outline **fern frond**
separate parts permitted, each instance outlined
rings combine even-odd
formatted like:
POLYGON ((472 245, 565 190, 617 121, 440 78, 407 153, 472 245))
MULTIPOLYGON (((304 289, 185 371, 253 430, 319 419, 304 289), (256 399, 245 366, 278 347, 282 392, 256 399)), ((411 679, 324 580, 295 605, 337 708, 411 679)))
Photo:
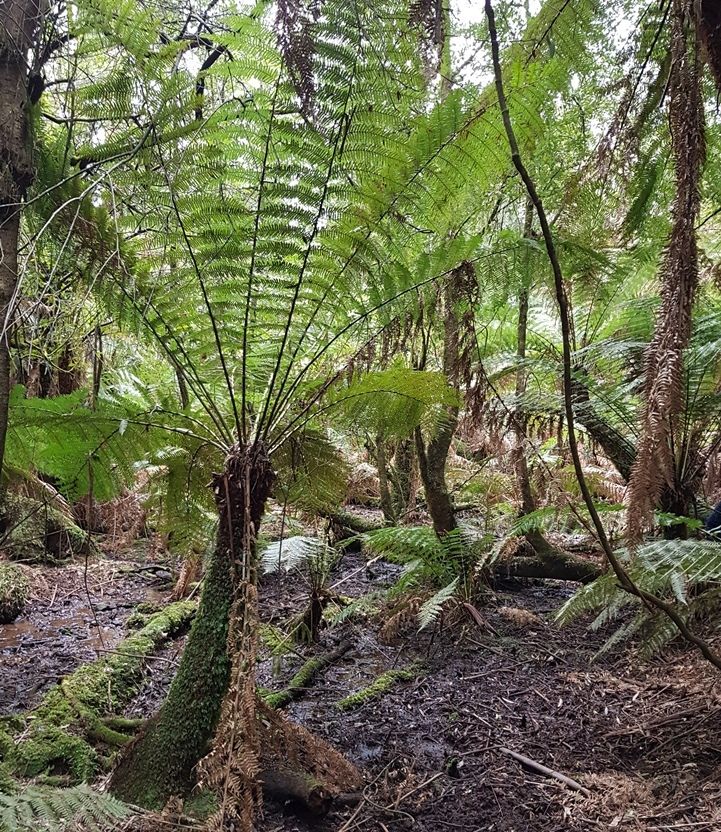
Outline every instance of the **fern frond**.
POLYGON ((419 631, 425 629, 429 626, 436 623, 446 603, 454 597, 460 580, 459 575, 447 585, 441 589, 423 603, 418 614, 419 631))
POLYGON ((30 786, 15 794, 0 793, 0 831, 5 832, 36 832, 41 828, 53 832, 62 832, 78 826, 96 830, 113 830, 120 821, 132 814, 134 810, 109 794, 97 792, 84 784, 72 787, 60 788, 30 786))

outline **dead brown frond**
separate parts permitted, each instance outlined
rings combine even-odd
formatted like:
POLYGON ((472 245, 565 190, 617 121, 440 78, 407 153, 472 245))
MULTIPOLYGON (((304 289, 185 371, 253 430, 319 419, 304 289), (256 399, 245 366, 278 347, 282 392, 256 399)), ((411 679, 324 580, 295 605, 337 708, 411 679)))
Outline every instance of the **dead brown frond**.
POLYGON ((306 115, 311 112, 315 96, 315 84, 313 76, 313 60, 315 49, 312 33, 312 27, 318 16, 322 0, 278 0, 276 14, 276 27, 280 49, 291 79, 301 103, 302 110, 306 115))
POLYGON ((389 610, 389 616, 377 634, 378 641, 385 644, 393 644, 410 631, 417 629, 417 617, 425 598, 418 596, 410 596, 403 599, 389 610))
POLYGON ((541 618, 527 609, 505 606, 498 609, 498 612, 501 617, 518 627, 537 627, 543 623, 541 618))
POLYGON ((251 582, 246 582, 238 588, 229 624, 228 648, 232 660, 230 686, 223 702, 212 751, 200 764, 202 784, 218 792, 220 806, 208 822, 208 830, 224 832, 229 821, 241 832, 252 832, 254 814, 262 799, 257 777, 260 772, 260 750, 256 719, 255 669, 257 643, 257 590, 251 582))
POLYGON ((661 304, 656 323, 655 333, 645 357, 645 402, 642 434, 629 485, 629 530, 632 537, 638 537, 649 520, 665 486, 673 486, 675 467, 674 452, 684 400, 684 374, 683 353, 691 335, 691 316, 699 279, 697 243, 695 228, 700 206, 699 182, 705 155, 705 140, 703 104, 699 73, 698 45, 689 23, 692 11, 691 0, 674 0, 672 13, 670 99, 670 127, 676 179, 676 194, 672 210, 672 229, 661 264, 661 304))

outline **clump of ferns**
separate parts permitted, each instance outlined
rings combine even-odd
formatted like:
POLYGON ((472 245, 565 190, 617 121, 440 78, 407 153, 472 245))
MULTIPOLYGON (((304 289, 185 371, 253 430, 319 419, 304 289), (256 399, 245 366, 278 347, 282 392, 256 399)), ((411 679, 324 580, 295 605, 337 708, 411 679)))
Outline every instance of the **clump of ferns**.
POLYGON ((370 532, 363 536, 364 549, 404 565, 403 573, 388 592, 386 619, 378 632, 379 641, 393 642, 416 631, 426 630, 437 624, 451 627, 471 619, 479 623, 480 615, 474 604, 483 581, 480 565, 488 559, 488 540, 461 526, 439 539, 429 527, 393 527, 370 532))
POLYGON ((308 588, 309 596, 306 607, 291 623, 290 630, 296 643, 312 644, 317 640, 319 631, 324 623, 324 610, 334 597, 328 587, 331 573, 338 560, 339 556, 337 552, 329 547, 321 549, 312 557, 308 559, 304 573, 308 588))
MULTIPOLYGON (((619 554, 632 581, 642 590, 675 602, 676 611, 689 624, 718 628, 721 609, 721 543, 704 540, 659 540, 637 547, 634 551, 620 550, 619 554)), ((618 623, 596 655, 600 657, 619 645, 633 641, 644 655, 653 655, 670 643, 679 634, 675 624, 667 617, 648 607, 620 587, 614 573, 609 572, 578 590, 558 611, 557 620, 562 626, 591 613, 595 615, 589 626, 593 631, 618 623)))
POLYGON ((286 629, 289 641, 294 644, 310 644, 316 642, 320 630, 324 623, 324 609, 336 597, 328 587, 330 576, 339 559, 338 551, 317 538, 295 536, 269 544, 265 547, 262 558, 262 570, 265 575, 279 570, 291 573, 308 587, 308 600, 303 610, 289 622, 286 629))

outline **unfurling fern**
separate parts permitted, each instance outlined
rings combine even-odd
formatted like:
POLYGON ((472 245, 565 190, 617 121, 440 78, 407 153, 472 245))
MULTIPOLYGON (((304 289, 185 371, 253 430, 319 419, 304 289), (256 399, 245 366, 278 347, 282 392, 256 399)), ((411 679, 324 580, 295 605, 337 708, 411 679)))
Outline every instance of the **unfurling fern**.
MULTIPOLYGON (((627 563, 626 570, 631 579, 638 588, 652 594, 676 599, 678 613, 688 622, 714 619, 721 609, 721 545, 715 542, 692 540, 659 540, 639 547, 632 554, 623 549, 619 554, 627 563)), ((616 620, 626 608, 633 607, 636 611, 634 616, 619 627, 604 644, 599 653, 606 653, 613 647, 633 637, 637 638, 643 651, 649 655, 657 652, 677 635, 677 629, 667 618, 648 608, 637 598, 621 588, 614 573, 608 572, 580 589, 562 606, 557 615, 557 620, 562 626, 587 613, 597 613, 590 627, 596 629, 616 620)))
POLYGON ((108 794, 99 793, 84 784, 68 788, 28 787, 16 794, 0 793, 0 832, 38 832, 43 829, 52 832, 81 828, 97 832, 115 829, 120 821, 133 813, 132 808, 108 794))

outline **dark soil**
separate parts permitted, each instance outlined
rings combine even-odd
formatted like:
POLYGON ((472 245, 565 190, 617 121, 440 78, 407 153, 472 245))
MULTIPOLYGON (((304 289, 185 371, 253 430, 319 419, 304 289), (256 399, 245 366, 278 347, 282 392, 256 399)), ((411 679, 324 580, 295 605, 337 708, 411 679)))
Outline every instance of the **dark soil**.
MULTIPOLYGON (((544 585, 509 586, 492 591, 480 609, 489 626, 483 628, 469 618, 430 636, 416 634, 394 647, 379 644, 375 636, 382 620, 350 622, 323 633, 321 650, 343 639, 352 639, 356 647, 286 710, 290 717, 331 742, 366 772, 368 785, 360 805, 310 822, 269 804, 260 829, 266 832, 389 830, 532 832, 563 830, 721 830, 721 694, 716 673, 692 654, 678 651, 649 663, 625 651, 612 659, 591 663, 605 634, 590 634, 582 623, 559 631, 552 622, 553 614, 574 589, 572 585, 549 582, 544 585), (425 660, 427 673, 350 712, 341 712, 335 704, 346 695, 363 688, 385 670, 425 660), (546 776, 524 769, 501 749, 511 749, 576 780, 590 791, 588 797, 546 776)), ((374 564, 367 575, 361 556, 348 554, 336 580, 355 572, 338 590, 355 597, 388 582, 398 567, 374 564)), ((297 581, 272 579, 263 589, 265 607, 271 617, 286 617, 305 603, 297 581)), ((279 688, 302 663, 302 656, 285 660, 273 686, 279 688)), ((270 674, 268 661, 261 671, 266 684, 270 674)))
POLYGON ((32 595, 23 613, 12 625, 0 625, 0 715, 26 710, 36 705, 46 690, 80 665, 95 659, 105 651, 113 649, 126 635, 125 622, 139 603, 145 602, 160 606, 168 601, 171 572, 161 564, 148 563, 145 541, 139 541, 135 548, 115 557, 90 557, 87 564, 81 561, 62 566, 41 566, 25 567, 32 586, 32 595))
MULTIPOLYGON (((573 590, 573 585, 549 582, 493 588, 478 605, 485 626, 468 617, 448 621, 433 633, 416 634, 414 625, 397 645, 381 644, 376 636, 387 615, 361 615, 322 631, 319 645, 295 648, 281 658, 264 657, 259 668, 259 684, 279 691, 308 657, 349 639, 355 646, 287 709, 288 716, 329 741, 365 772, 367 785, 358 805, 337 807, 324 818, 305 818, 269 802, 257 832, 334 832, 410 830, 425 832, 556 832, 560 830, 614 830, 700 832, 721 830, 721 697, 718 674, 694 655, 678 648, 648 663, 626 649, 595 663, 591 661, 605 634, 588 632, 582 622, 559 632, 552 621, 554 612, 573 590), (338 710, 337 701, 363 688, 388 669, 405 666, 422 660, 425 672, 351 711, 338 710), (514 750, 579 782, 589 794, 571 790, 554 779, 524 768, 502 750, 514 750)), ((36 598, 14 629, 0 628, 0 693, 3 713, 32 705, 46 687, 101 649, 95 615, 108 650, 124 635, 123 623, 137 601, 166 597, 152 586, 158 571, 122 571, 139 565, 134 560, 91 562, 87 574, 95 614, 88 607, 81 565, 37 571, 36 598)), ((357 598, 390 586, 402 568, 379 561, 367 567, 361 553, 348 552, 330 580, 337 593, 357 598)), ((308 588, 301 572, 264 577, 261 590, 263 620, 281 626, 307 606, 308 588)), ((176 668, 183 642, 169 643, 149 664, 146 684, 127 712, 138 717, 152 714, 160 706, 176 668)))

